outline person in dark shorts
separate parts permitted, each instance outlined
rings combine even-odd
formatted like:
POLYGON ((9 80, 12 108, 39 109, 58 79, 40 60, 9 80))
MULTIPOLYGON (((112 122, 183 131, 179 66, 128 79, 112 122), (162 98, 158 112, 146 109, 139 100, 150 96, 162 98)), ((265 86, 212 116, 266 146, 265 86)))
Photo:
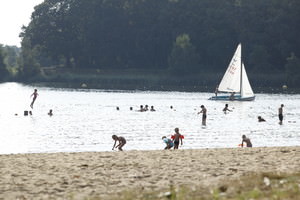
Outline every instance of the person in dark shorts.
POLYGON ((279 124, 282 125, 283 117, 283 110, 284 104, 281 104, 280 108, 278 110, 279 124))
POLYGON ((115 135, 112 135, 112 138, 115 142, 112 149, 113 151, 115 147, 116 148, 117 148, 121 151, 123 151, 122 147, 126 144, 126 139, 124 137, 120 136, 119 137, 115 135), (116 147, 116 143, 118 141, 119 143, 116 147))
POLYGON ((249 138, 248 138, 244 135, 243 134, 242 139, 241 147, 243 147, 244 141, 246 143, 246 147, 252 147, 252 144, 249 138))
POLYGON ((182 142, 183 137, 179 132, 179 128, 175 128, 175 133, 172 137, 174 145, 174 149, 178 149, 178 148, 180 141, 182 146, 183 144, 183 140, 182 142))

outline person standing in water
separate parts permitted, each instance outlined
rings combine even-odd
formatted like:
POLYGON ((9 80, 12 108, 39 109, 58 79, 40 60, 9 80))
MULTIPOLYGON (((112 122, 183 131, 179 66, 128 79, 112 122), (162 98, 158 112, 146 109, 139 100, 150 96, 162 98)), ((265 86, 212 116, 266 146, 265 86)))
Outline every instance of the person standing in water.
POLYGON ((207 110, 204 105, 201 105, 201 111, 197 113, 199 114, 202 113, 202 125, 205 126, 206 126, 207 111, 207 110))
POLYGON ((233 111, 228 108, 228 104, 225 104, 225 106, 223 110, 224 114, 227 114, 227 111, 232 112, 230 111, 233 111))
POLYGON ((37 90, 38 89, 34 89, 33 95, 32 93, 30 97, 34 96, 33 97, 33 99, 30 105, 30 106, 33 110, 33 105, 38 95, 37 90))
POLYGON ((279 124, 282 125, 283 117, 283 110, 284 104, 281 104, 280 108, 278 110, 279 124))

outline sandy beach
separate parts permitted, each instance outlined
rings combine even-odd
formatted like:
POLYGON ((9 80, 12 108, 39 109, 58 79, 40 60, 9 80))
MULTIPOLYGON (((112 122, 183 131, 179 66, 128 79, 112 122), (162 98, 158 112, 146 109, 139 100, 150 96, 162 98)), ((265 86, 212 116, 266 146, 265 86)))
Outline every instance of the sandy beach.
POLYGON ((22 154, 0 155, 0 167, 1 171, 0 186, 0 199, 75 199, 94 198, 109 199, 110 196, 116 193, 129 190, 161 191, 170 187, 170 185, 191 187, 216 185, 223 181, 239 178, 251 173, 270 172, 280 172, 287 173, 300 172, 300 147, 267 147, 265 148, 200 149, 196 150, 183 150, 139 151, 105 152, 64 153, 42 154, 22 154))

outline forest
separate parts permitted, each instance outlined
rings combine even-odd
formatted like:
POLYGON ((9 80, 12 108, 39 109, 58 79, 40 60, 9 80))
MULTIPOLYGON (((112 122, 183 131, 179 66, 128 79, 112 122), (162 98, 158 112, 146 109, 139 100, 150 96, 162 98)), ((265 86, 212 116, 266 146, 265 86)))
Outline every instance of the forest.
POLYGON ((263 86, 276 86, 284 84, 295 87, 300 83, 300 0, 294 0, 203 0, 199 1, 193 0, 93 0, 86 1, 76 0, 46 0, 41 4, 36 6, 28 26, 22 28, 20 35, 22 42, 20 51, 14 50, 16 58, 14 62, 9 62, 7 56, 13 54, 8 52, 12 47, 1 46, 0 57, 0 80, 35 81, 54 81, 58 82, 69 81, 104 83, 108 85, 117 83, 122 84, 153 84, 163 85, 167 83, 176 85, 216 85, 225 71, 234 51, 238 44, 242 43, 242 56, 251 80, 256 87, 263 86))

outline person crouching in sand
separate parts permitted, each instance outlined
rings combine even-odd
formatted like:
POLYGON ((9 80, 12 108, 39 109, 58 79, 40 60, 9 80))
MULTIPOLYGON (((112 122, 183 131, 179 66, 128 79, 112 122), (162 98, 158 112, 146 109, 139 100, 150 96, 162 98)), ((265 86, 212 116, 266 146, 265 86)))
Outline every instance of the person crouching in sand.
POLYGON ((174 145, 173 141, 165 136, 163 136, 162 139, 166 145, 167 146, 163 149, 168 150, 166 149, 171 149, 174 145))
POLYGON ((116 148, 117 148, 121 151, 123 151, 122 147, 126 144, 126 141, 124 137, 120 136, 119 137, 115 135, 112 135, 112 138, 115 142, 112 149, 113 151, 115 147, 116 148), (116 147, 116 143, 118 141, 119 143, 116 147))
POLYGON ((244 135, 242 135, 242 140, 241 147, 243 147, 244 141, 246 143, 246 147, 252 147, 252 144, 249 138, 248 138, 244 135))
POLYGON ((183 136, 179 133, 179 128, 175 128, 175 133, 172 137, 174 144, 174 149, 178 149, 178 148, 180 141, 182 146, 183 144, 182 140, 183 136))

